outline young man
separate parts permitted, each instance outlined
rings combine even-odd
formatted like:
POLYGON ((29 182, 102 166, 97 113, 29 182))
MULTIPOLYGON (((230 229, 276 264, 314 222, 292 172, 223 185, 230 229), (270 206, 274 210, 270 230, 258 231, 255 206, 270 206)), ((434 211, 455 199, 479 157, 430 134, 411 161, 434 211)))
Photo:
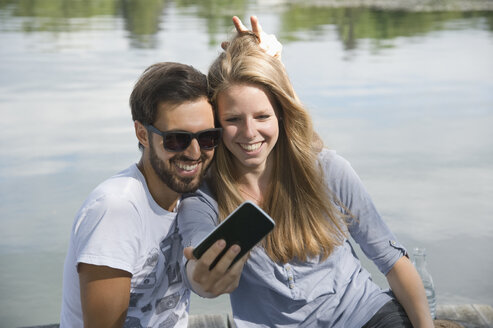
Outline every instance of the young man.
MULTIPOLYGON (((139 162, 105 181, 90 194, 76 215, 71 234, 70 243, 64 267, 61 327, 186 327, 190 292, 182 283, 183 250, 175 219, 175 209, 182 193, 191 192, 197 189, 221 138, 221 129, 215 129, 212 109, 207 98, 207 83, 205 75, 190 66, 176 63, 158 63, 146 69, 135 86, 130 98, 130 103, 136 134, 142 154, 139 162)), ((231 284, 236 285, 243 264, 234 267, 226 277, 214 279, 210 290, 217 295, 231 290, 231 284)), ((225 247, 219 242, 208 251, 207 256, 214 257, 225 247)), ((225 270, 227 262, 236 256, 235 250, 228 250, 224 265, 216 270, 225 270)), ((224 277, 224 272, 218 272, 217 276, 224 277)))

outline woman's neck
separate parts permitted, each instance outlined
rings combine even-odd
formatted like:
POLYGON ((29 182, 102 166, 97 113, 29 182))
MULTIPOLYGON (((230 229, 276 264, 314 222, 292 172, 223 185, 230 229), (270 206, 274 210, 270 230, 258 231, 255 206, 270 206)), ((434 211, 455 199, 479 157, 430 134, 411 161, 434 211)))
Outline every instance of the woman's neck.
POLYGON ((272 166, 268 164, 261 169, 253 169, 243 168, 239 173, 239 178, 237 184, 238 189, 244 198, 253 201, 259 205, 261 205, 266 197, 268 192, 268 188, 271 183, 273 175, 273 171, 272 166))

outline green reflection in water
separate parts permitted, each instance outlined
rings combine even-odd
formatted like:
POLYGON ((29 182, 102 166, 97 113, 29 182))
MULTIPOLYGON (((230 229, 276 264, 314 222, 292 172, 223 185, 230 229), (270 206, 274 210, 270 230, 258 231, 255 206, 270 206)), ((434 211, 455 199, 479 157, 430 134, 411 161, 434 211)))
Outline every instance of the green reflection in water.
POLYGON ((149 0, 145 1, 137 0, 121 0, 122 14, 126 23, 126 28, 130 33, 130 37, 132 41, 131 46, 135 47, 152 48, 156 47, 155 39, 152 37, 158 33, 160 21, 165 3, 165 0, 149 0))
MULTIPOLYGON (((37 32, 41 31, 58 32, 68 32, 88 29, 91 27, 89 22, 85 20, 77 20, 81 18, 87 18, 103 16, 116 16, 118 3, 113 0, 20 0, 16 1, 10 0, 0 0, 0 10, 6 10, 6 15, 17 18, 24 18, 19 28, 22 32, 37 32)), ((2 17, 3 20, 9 17, 2 17)))
POLYGON ((307 31, 311 37, 324 34, 324 26, 335 26, 339 39, 343 42, 345 50, 357 49, 357 41, 361 39, 371 39, 376 50, 390 45, 388 41, 400 37, 410 37, 423 35, 435 31, 450 29, 450 25, 446 27, 449 22, 463 20, 459 28, 471 28, 493 30, 493 12, 464 12, 448 11, 426 12, 386 11, 360 7, 342 8, 332 8, 297 6, 292 6, 281 15, 280 36, 282 40, 296 40, 304 37, 298 32, 307 31))
POLYGON ((215 47, 223 40, 222 36, 226 32, 232 29, 231 17, 235 15, 240 17, 244 16, 248 9, 248 4, 252 1, 240 0, 207 0, 203 1, 197 0, 177 0, 173 2, 180 9, 182 14, 190 12, 190 8, 196 9, 191 13, 207 22, 205 28, 209 37, 209 45, 215 47), (219 35, 222 39, 217 39, 219 35))
MULTIPOLYGON (((187 15, 204 20, 204 28, 209 36, 209 44, 214 47, 222 40, 224 33, 231 29, 231 17, 236 14, 246 20, 245 15, 256 2, 245 0, 59 0, 0 0, 0 7, 2 22, 12 17, 24 18, 18 29, 27 33, 35 31, 67 32, 95 28, 89 18, 109 16, 123 18, 131 40, 131 46, 152 48, 157 47, 154 37, 159 32, 161 20, 165 18, 170 8, 174 6, 180 15, 187 15)), ((274 31, 284 43, 305 38, 321 37, 325 35, 327 27, 334 27, 338 36, 346 50, 356 49, 360 39, 370 39, 374 50, 392 46, 392 40, 399 37, 407 37, 420 36, 435 31, 450 29, 449 22, 460 22, 456 28, 472 28, 493 31, 493 11, 445 11, 417 12, 389 10, 381 10, 365 7, 330 7, 285 3, 279 5, 277 11, 281 24, 278 31, 274 31)), ((2 23, 0 30, 13 29, 2 23)))

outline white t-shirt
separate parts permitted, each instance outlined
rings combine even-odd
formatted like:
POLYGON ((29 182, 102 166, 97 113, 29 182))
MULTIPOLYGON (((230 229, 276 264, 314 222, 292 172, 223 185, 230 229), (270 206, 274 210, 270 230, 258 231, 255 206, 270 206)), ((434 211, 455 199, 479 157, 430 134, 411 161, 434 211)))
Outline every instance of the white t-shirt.
POLYGON ((176 227, 175 213, 166 211, 155 202, 148 189, 144 177, 135 164, 100 184, 88 197, 76 215, 72 229, 69 247, 64 267, 63 282, 63 294, 60 327, 83 327, 79 279, 77 271, 78 263, 107 266, 132 273, 129 307, 124 327, 187 327, 190 292, 184 285, 181 270, 183 255, 181 240, 176 227))

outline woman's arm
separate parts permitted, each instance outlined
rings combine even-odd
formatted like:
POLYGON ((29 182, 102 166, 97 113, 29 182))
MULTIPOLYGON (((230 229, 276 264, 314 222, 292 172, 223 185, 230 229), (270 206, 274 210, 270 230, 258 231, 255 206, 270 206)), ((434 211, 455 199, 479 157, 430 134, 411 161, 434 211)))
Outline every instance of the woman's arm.
POLYGON ((414 266, 406 256, 402 256, 393 266, 386 276, 389 284, 393 292, 397 299, 404 308, 410 320, 415 328, 434 327, 429 308, 423 284, 419 275, 414 266))
POLYGON ((407 253, 405 248, 397 242, 396 238, 382 219, 368 193, 357 175, 348 162, 333 152, 326 151, 321 153, 323 166, 328 180, 327 184, 352 215, 352 219, 349 229, 350 234, 359 245, 367 257, 372 260, 381 272, 385 274, 390 286, 396 297, 404 308, 414 327, 433 327, 432 321, 423 285, 420 277, 413 265, 406 256, 402 256, 407 253))
POLYGON ((232 292, 238 285, 242 270, 247 257, 246 255, 242 258, 230 268, 229 266, 236 257, 239 251, 239 246, 229 248, 212 270, 209 270, 210 265, 226 246, 226 244, 223 239, 215 243, 197 260, 193 255, 193 248, 189 245, 196 245, 215 228, 218 223, 218 215, 217 204, 210 194, 207 188, 203 186, 203 190, 200 190, 194 195, 189 196, 182 199, 177 216, 178 227, 182 237, 182 242, 184 247, 184 254, 187 261, 185 266, 182 271, 185 284, 197 294, 203 297, 212 298, 222 294, 232 292))

